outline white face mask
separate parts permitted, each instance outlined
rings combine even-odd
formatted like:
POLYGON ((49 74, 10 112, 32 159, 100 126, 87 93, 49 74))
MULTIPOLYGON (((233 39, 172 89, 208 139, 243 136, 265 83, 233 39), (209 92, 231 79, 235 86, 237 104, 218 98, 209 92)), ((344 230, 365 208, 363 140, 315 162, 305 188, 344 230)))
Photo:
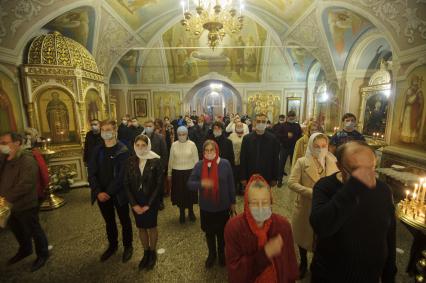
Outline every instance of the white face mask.
POLYGON ((235 132, 238 134, 242 134, 244 131, 244 129, 242 128, 235 128, 235 132))
POLYGON ((215 153, 207 153, 209 154, 204 154, 204 157, 208 160, 213 160, 215 157, 216 156, 215 153))
POLYGON ((321 159, 320 160, 325 158, 328 152, 328 148, 314 148, 313 156, 314 155, 317 159, 321 159))
POLYGON ((98 126, 92 126, 92 130, 95 132, 98 132, 100 129, 100 127, 98 126))
POLYGON ((264 132, 266 128, 266 124, 264 123, 257 123, 256 126, 256 130, 260 132, 264 132))
POLYGON ((347 121, 349 122, 345 122, 345 129, 351 130, 354 129, 355 125, 355 122, 351 121, 347 121))
POLYGON ((270 218, 272 214, 272 210, 270 206, 265 206, 267 207, 250 207, 250 210, 252 215, 256 222, 263 222, 270 218))
POLYGON ((138 127, 139 126, 138 122, 132 122, 132 126, 134 127, 138 127))
POLYGON ((178 136, 178 138, 179 142, 183 143, 187 141, 187 136, 186 135, 184 136, 178 136))
POLYGON ((222 135, 222 130, 215 130, 214 132, 213 130, 213 135, 216 137, 218 137, 222 135))
POLYGON ((152 127, 145 127, 145 132, 147 135, 151 135, 154 131, 154 128, 152 127))
POLYGON ((145 149, 147 148, 143 149, 139 149, 135 147, 134 148, 135 152, 138 157, 141 158, 143 157, 147 150, 145 149))
POLYGON ((129 124, 128 123, 128 121, 126 120, 122 120, 122 124, 125 125, 129 124))
POLYGON ((6 145, 0 145, 0 152, 6 155, 8 155, 11 151, 10 147, 6 145))
POLYGON ((114 133, 112 131, 109 131, 105 132, 101 132, 101 137, 105 140, 110 140, 114 138, 114 133))

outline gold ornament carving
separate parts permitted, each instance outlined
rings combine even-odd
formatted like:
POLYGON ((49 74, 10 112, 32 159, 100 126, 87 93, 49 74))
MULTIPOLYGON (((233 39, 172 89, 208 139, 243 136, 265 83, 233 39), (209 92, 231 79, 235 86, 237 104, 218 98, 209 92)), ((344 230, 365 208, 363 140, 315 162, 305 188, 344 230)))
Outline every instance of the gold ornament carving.
POLYGON ((38 78, 33 78, 31 81, 31 88, 32 92, 40 86, 44 84, 46 84, 50 81, 48 79, 38 78))
POLYGON ((70 89, 70 90, 74 90, 74 81, 73 79, 63 78, 58 78, 60 79, 56 79, 56 82, 70 89))

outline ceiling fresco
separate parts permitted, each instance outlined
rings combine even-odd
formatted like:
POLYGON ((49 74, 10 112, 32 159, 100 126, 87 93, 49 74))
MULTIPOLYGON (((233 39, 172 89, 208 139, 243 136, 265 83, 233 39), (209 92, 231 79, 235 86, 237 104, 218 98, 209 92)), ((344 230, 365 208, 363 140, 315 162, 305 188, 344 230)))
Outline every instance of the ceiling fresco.
POLYGON ((84 46, 90 51, 93 51, 93 40, 95 20, 94 12, 92 8, 86 7, 82 7, 70 11, 58 17, 46 24, 43 28, 48 31, 58 31, 64 35, 75 40, 84 46))
POLYGON ((324 10, 322 15, 322 19, 331 54, 336 70, 342 70, 351 48, 356 41, 364 32, 373 27, 373 25, 366 19, 349 10, 341 8, 330 7, 324 10))

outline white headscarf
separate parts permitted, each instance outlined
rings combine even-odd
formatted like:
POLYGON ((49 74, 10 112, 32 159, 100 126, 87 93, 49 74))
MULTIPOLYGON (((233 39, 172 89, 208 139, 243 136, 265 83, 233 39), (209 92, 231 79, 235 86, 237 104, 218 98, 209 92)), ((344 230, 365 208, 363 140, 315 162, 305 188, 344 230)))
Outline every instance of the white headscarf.
MULTIPOLYGON (((317 136, 321 135, 325 137, 327 137, 326 135, 322 133, 316 132, 311 135, 308 142, 307 149, 305 155, 305 157, 311 158, 315 158, 319 161, 323 168, 325 168, 325 160, 326 156, 320 159, 313 154, 314 150, 314 141, 317 136)), ((329 154, 328 152, 327 155, 329 154)))
POLYGON ((146 136, 147 140, 148 138, 148 143, 145 152, 141 155, 137 154, 136 148, 134 144, 134 149, 137 156, 140 160, 146 160, 150 159, 161 158, 160 156, 151 150, 151 142, 148 136, 144 135, 139 135, 142 136, 146 136))

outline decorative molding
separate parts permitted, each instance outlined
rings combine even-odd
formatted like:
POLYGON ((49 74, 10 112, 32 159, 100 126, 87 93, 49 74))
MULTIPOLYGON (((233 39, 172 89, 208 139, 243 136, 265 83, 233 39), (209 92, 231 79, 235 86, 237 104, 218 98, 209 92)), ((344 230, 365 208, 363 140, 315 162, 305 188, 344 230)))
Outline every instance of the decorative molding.
POLYGON ((47 84, 49 81, 49 79, 41 78, 32 78, 31 81, 31 91, 34 92, 35 90, 36 89, 42 85, 47 84))
POLYGON ((56 82, 59 84, 63 85, 69 89, 72 90, 76 89, 74 87, 74 79, 64 78, 58 78, 57 77, 56 82))

